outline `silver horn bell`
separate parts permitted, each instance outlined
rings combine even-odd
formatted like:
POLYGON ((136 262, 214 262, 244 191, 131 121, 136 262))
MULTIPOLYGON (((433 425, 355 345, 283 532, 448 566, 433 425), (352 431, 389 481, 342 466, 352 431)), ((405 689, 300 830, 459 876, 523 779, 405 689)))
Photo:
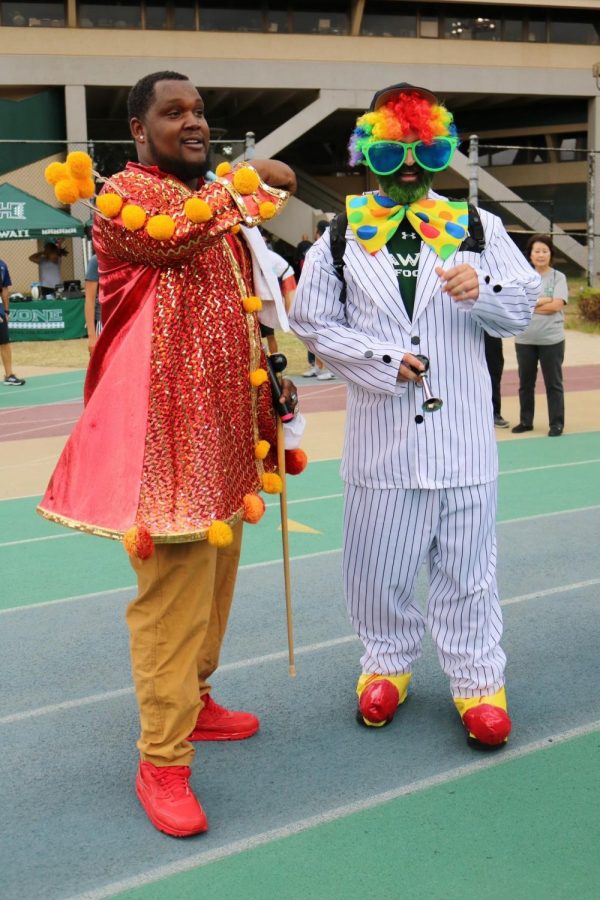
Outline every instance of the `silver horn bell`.
POLYGON ((425 378, 425 373, 429 371, 429 358, 420 354, 415 357, 424 365, 424 372, 418 372, 414 368, 413 371, 420 375, 422 380, 422 387, 425 399, 421 407, 424 412, 433 412, 442 408, 443 404, 442 400, 433 396, 430 386, 426 377, 425 378))

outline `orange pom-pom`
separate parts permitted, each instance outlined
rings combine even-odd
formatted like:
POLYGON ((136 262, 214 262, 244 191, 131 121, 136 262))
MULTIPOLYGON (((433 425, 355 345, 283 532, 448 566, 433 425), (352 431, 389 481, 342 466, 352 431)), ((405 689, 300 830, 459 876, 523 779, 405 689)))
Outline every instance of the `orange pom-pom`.
POLYGON ((258 494, 246 494, 243 498, 244 513, 243 514, 243 520, 251 524, 256 524, 262 517, 266 508, 264 501, 258 494))
POLYGON ((210 220, 213 216, 213 212, 209 204, 201 198, 193 197, 187 200, 184 205, 184 212, 187 218, 192 222, 196 224, 203 223, 210 220))
POLYGON ((143 227, 146 220, 146 212, 139 206, 135 204, 127 204, 122 208, 121 219, 125 228, 131 231, 136 231, 143 227))
POLYGON ((259 204, 259 213, 262 219, 265 220, 271 219, 275 215, 277 211, 276 207, 274 203, 270 201, 265 201, 259 204))
POLYGON ((263 489, 266 493, 273 494, 281 493, 283 489, 283 483, 281 477, 275 473, 264 473, 262 477, 262 485, 263 489))
POLYGON ((285 465, 286 473, 292 475, 297 475, 303 472, 307 465, 308 459, 307 455, 301 448, 296 448, 294 449, 285 451, 285 465))
POLYGON ((259 297, 255 296, 247 296, 242 299, 243 309, 248 313, 253 313, 258 311, 262 309, 262 302, 259 297))
POLYGON ((258 368, 250 372, 249 378, 252 386, 257 388, 267 381, 268 377, 266 370, 262 368, 258 368))
POLYGON ((237 224, 233 226, 232 226, 230 230, 231 234, 235 234, 234 235, 239 233, 241 229, 241 225, 237 224))
POLYGON ((229 162, 223 161, 216 166, 215 173, 218 177, 223 177, 231 172, 232 168, 229 162))
POLYGON ((69 177, 69 173, 66 164, 55 161, 49 164, 44 171, 45 180, 51 185, 55 185, 60 181, 69 177))
POLYGON ((113 218, 117 216, 123 207, 123 200, 117 193, 106 193, 96 197, 96 207, 103 215, 109 218, 113 218))
POLYGON ((66 164, 72 176, 76 179, 80 179, 91 178, 93 166, 91 157, 86 152, 80 151, 73 151, 67 155, 66 164))
POLYGON ((207 540, 210 545, 218 547, 225 547, 231 544, 233 540, 233 532, 231 528, 227 523, 220 520, 214 520, 207 531, 207 540))
POLYGON ((265 440, 259 440, 255 446, 255 458, 261 460, 265 459, 269 452, 271 446, 269 442, 265 440))
POLYGON ((90 175, 89 177, 79 177, 75 179, 79 192, 80 199, 88 199, 94 195, 95 191, 95 184, 93 179, 90 175))
POLYGON ((150 237, 157 240, 169 240, 174 234, 176 226, 174 221, 171 216, 160 214, 149 218, 147 223, 146 230, 150 237))
POLYGON ((244 166, 236 171, 233 177, 233 187, 243 195, 250 195, 256 191, 260 183, 260 179, 256 171, 246 166, 244 166))
POLYGON ((154 543, 151 535, 148 529, 144 525, 133 526, 126 531, 123 537, 123 544, 127 553, 131 556, 141 560, 149 559, 153 554, 154 550, 154 543))
POLYGON ((79 189, 75 180, 71 178, 63 178, 55 184, 54 190, 56 198, 60 203, 67 204, 75 203, 79 198, 79 189))

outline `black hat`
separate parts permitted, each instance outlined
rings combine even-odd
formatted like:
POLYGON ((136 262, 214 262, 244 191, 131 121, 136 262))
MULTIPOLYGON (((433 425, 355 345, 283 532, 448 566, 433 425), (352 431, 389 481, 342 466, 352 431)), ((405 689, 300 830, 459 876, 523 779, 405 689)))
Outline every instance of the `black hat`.
POLYGON ((374 111, 378 109, 388 101, 394 94, 410 92, 418 94, 433 104, 439 104, 439 100, 434 94, 426 89, 406 83, 400 83, 378 91, 373 98, 368 111, 374 111))

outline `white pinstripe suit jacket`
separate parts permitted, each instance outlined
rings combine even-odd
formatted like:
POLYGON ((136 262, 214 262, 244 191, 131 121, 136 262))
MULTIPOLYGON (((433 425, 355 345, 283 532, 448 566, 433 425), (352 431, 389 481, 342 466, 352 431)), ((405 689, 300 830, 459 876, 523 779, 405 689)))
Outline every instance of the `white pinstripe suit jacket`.
POLYGON ((333 372, 348 382, 348 399, 342 475, 346 482, 370 488, 445 488, 487 483, 498 476, 490 379, 484 355, 483 331, 498 337, 516 335, 528 325, 539 291, 540 279, 507 234, 500 219, 480 210, 486 241, 484 253, 457 252, 443 263, 425 243, 421 247, 413 320, 406 313, 389 252, 386 247, 372 255, 365 251, 348 228, 345 258, 346 304, 339 303, 341 285, 332 263, 328 232, 308 251, 290 317, 291 328, 333 372), (430 358, 429 382, 433 393, 445 401, 441 411, 421 414, 422 389, 411 383, 398 383, 395 379, 404 353, 421 353, 430 358), (479 299, 474 302, 456 302, 442 292, 436 266, 451 267, 468 262, 479 274, 479 299))

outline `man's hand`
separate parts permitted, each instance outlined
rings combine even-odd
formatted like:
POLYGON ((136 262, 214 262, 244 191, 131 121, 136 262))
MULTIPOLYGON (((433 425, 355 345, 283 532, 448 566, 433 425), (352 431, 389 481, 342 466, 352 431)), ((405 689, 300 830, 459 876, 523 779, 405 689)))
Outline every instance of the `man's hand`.
POLYGON ((397 382, 405 382, 410 381, 421 384, 421 376, 426 371, 423 363, 410 353, 406 353, 403 357, 400 366, 397 377, 397 382))
POLYGON ((296 415, 298 408, 298 396, 295 384, 290 379, 284 378, 282 380, 282 392, 279 400, 289 407, 287 408, 293 410, 294 415, 296 415))
POLYGON ((296 193, 297 185, 296 176, 293 170, 283 162, 276 160, 258 160, 254 159, 249 161, 249 164, 256 169, 262 181, 270 186, 286 190, 292 194, 296 193))
POLYGON ((445 271, 442 267, 438 267, 434 270, 442 282, 442 291, 450 295, 456 301, 473 300, 477 300, 479 296, 479 281, 477 273, 469 264, 462 264, 445 271))

